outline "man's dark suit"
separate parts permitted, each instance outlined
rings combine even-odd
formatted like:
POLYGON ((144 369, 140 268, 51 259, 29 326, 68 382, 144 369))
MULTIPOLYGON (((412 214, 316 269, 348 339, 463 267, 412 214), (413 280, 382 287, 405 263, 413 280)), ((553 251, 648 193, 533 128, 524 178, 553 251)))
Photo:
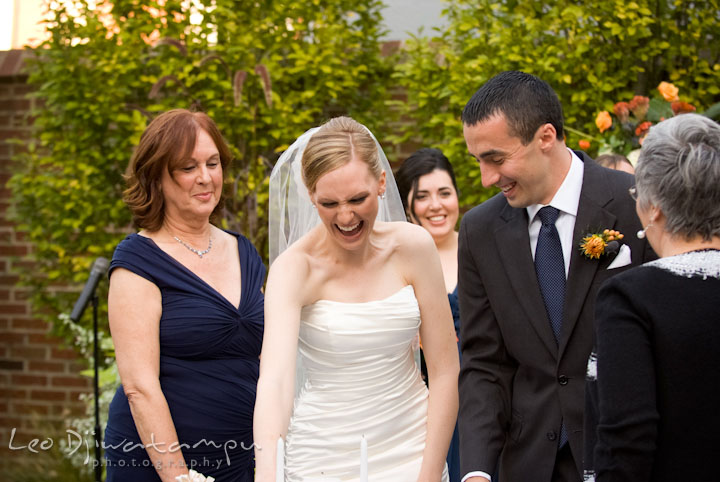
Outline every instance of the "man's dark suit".
POLYGON ((478 470, 492 473, 499 456, 500 480, 513 482, 550 481, 556 457, 561 420, 564 421, 580 478, 582 463, 584 385, 587 363, 592 344, 595 297, 601 283, 609 277, 645 260, 647 246, 634 235, 641 228, 628 189, 634 182, 631 175, 601 167, 583 153, 575 152, 584 162, 583 183, 573 235, 573 245, 567 281, 561 340, 556 343, 538 284, 529 239, 526 208, 512 208, 501 193, 464 215, 459 236, 459 296, 461 315, 462 366, 460 376, 460 414, 459 419, 462 474, 478 470), (583 235, 608 228, 617 230, 625 235, 623 242, 632 249, 632 265, 607 271, 615 255, 588 260, 579 250, 583 235))

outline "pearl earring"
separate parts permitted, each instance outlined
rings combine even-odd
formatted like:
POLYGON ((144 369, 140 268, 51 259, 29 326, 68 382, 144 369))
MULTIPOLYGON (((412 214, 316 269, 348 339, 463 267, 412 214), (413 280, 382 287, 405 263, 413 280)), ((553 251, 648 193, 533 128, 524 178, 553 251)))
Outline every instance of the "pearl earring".
POLYGON ((645 239, 646 237, 646 232, 651 226, 652 228, 652 224, 648 224, 646 227, 640 230, 636 233, 637 238, 640 239, 645 239))

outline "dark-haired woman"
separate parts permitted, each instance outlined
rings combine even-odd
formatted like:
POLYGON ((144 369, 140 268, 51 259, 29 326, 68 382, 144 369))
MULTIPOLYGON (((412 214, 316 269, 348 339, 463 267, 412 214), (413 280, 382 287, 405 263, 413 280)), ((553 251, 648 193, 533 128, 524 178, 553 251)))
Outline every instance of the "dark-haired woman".
POLYGON ((220 213, 224 171, 230 162, 230 152, 214 123, 206 114, 174 109, 158 116, 148 125, 129 164, 124 198, 140 231, 127 237, 117 246, 110 268, 109 319, 121 384, 111 404, 105 438, 108 481, 173 481, 191 469, 223 481, 253 481, 252 420, 263 330, 263 295, 261 290, 266 270, 256 250, 244 236, 219 229, 211 223, 220 213))
MULTIPOLYGON (((424 148, 415 152, 403 162, 396 174, 398 188, 408 220, 425 228, 431 235, 439 252, 444 279, 457 336, 460 329, 460 320, 457 293, 457 271, 458 233, 456 227, 459 215, 458 191, 452 166, 447 158, 439 149, 424 148)), ((456 426, 448 453, 447 459, 450 482, 460 482, 459 449, 458 431, 456 426)))

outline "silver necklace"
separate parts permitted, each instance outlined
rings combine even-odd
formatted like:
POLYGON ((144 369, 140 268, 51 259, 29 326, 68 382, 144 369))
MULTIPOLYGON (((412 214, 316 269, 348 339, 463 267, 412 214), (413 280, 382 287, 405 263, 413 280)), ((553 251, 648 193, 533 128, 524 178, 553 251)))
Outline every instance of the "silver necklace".
POLYGON ((179 243, 202 259, 205 254, 209 253, 212 247, 212 237, 209 238, 209 244, 207 249, 200 251, 189 245, 176 236, 172 237, 179 243))

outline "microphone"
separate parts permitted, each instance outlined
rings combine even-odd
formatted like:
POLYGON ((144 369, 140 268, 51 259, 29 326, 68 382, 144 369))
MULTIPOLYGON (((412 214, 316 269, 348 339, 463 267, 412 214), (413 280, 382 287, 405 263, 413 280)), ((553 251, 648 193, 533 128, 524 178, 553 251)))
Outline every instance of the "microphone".
POLYGON ((98 257, 93 263, 88 280, 86 283, 80 296, 77 300, 71 313, 70 319, 75 322, 79 321, 88 303, 93 296, 101 277, 103 277, 109 268, 109 261, 103 257, 98 257))
POLYGON ((605 248, 605 254, 609 255, 618 252, 620 246, 618 242, 614 240, 609 242, 608 242, 605 248))

